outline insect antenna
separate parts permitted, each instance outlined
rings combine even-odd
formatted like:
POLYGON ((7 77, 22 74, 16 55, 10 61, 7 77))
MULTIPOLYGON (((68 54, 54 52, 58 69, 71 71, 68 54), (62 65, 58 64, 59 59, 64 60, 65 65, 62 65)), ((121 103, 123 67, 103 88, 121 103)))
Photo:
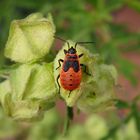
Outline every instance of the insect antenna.
POLYGON ((69 42, 57 36, 55 36, 53 37, 67 43, 68 47, 68 49, 70 49, 70 45, 69 42))
POLYGON ((76 42, 74 47, 76 50, 77 45, 80 44, 86 44, 95 43, 97 42, 76 42))

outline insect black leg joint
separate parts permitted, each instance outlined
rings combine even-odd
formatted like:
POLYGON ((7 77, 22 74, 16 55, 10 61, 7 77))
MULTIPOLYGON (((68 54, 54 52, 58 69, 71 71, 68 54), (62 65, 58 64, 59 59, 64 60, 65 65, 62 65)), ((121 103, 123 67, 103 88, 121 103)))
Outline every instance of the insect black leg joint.
POLYGON ((61 67, 61 63, 59 62, 64 62, 64 60, 63 59, 59 59, 58 61, 59 65, 56 69, 56 70, 61 67))

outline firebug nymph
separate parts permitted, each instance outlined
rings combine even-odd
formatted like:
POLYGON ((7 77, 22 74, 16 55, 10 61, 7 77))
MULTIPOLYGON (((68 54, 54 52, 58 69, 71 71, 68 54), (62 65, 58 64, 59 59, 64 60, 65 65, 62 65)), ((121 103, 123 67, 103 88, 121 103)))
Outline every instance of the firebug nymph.
POLYGON ((55 38, 56 38, 67 43, 68 47, 68 50, 65 50, 64 48, 64 52, 65 56, 64 59, 59 59, 58 61, 59 65, 56 69, 56 70, 61 67, 61 61, 62 63, 62 67, 60 73, 57 77, 57 83, 59 87, 59 94, 60 92, 60 88, 62 86, 64 89, 70 91, 69 94, 70 97, 70 93, 74 90, 78 88, 81 82, 82 76, 82 71, 81 67, 85 68, 84 69, 84 72, 89 75, 91 75, 87 72, 87 68, 86 65, 82 64, 80 64, 80 62, 79 58, 83 56, 84 55, 83 53, 78 55, 76 50, 76 46, 79 44, 93 43, 95 42, 76 42, 74 46, 70 46, 69 42, 60 38, 55 36, 55 38), (60 83, 59 85, 59 79, 60 77, 60 83), (62 85, 60 87, 60 84, 62 85))

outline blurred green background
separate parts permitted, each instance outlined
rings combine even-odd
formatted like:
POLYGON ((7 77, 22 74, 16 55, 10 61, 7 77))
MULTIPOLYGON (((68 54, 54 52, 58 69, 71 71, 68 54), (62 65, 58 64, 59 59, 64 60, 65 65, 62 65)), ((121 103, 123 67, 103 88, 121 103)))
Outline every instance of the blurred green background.
MULTIPOLYGON (((120 99, 123 99, 116 104, 117 108, 114 112, 108 112, 108 114, 103 114, 100 122, 100 117, 94 118, 94 116, 85 122, 84 126, 87 132, 82 129, 79 124, 73 125, 69 135, 66 139, 85 139, 85 137, 90 140, 97 139, 124 140, 139 140, 140 126, 139 92, 140 88, 139 80, 140 76, 139 74, 140 66, 138 60, 140 60, 140 25, 134 31, 132 27, 137 25, 137 18, 140 18, 140 4, 139 0, 69 0, 71 1, 63 0, 59 1, 55 0, 49 0, 51 1, 43 0, 0 0, 0 68, 10 64, 8 60, 4 58, 3 51, 8 37, 8 33, 11 21, 15 19, 21 19, 34 12, 40 12, 46 15, 50 12, 53 17, 57 32, 56 35, 62 38, 77 41, 95 41, 96 43, 91 47, 86 46, 92 53, 100 53, 106 63, 116 65, 119 75, 119 85, 124 84, 118 92, 117 95, 120 99), (118 19, 126 19, 126 22, 118 22, 118 19), (131 24, 131 19, 136 13, 134 20, 133 24, 131 24), (98 136, 100 133, 101 137, 94 137, 94 132, 98 136), (135 88, 137 89, 137 94, 132 90, 128 91, 135 88), (88 121, 94 122, 89 127, 88 121), (134 62, 129 59, 130 56, 134 62), (126 81, 130 83, 125 85, 126 81), (121 15, 125 10, 125 14, 121 15), (96 128, 99 132, 95 132, 96 128)), ((0 139, 21 140, 21 139, 38 140, 44 140, 63 139, 60 134, 62 125, 61 118, 56 111, 52 111, 52 113, 45 113, 47 114, 43 121, 32 124, 20 124, 8 119, 1 111, 0 114, 0 139)), ((59 42, 56 41, 52 50, 52 54, 55 55, 59 47, 59 42)))

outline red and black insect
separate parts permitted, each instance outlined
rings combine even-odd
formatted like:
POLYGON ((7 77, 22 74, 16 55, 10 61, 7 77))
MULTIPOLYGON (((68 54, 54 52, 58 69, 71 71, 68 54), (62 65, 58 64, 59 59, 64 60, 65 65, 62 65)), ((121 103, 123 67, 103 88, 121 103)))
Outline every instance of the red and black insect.
POLYGON ((56 37, 57 38, 61 40, 66 42, 68 46, 68 50, 64 50, 65 57, 63 61, 63 59, 59 59, 58 61, 59 65, 56 69, 56 70, 61 67, 61 61, 63 64, 62 63, 62 68, 60 72, 60 73, 57 78, 57 83, 59 87, 59 94, 60 92, 60 85, 61 84, 62 87, 66 90, 70 91, 69 96, 70 94, 73 90, 74 90, 78 88, 81 82, 82 76, 82 71, 81 67, 84 67, 84 72, 88 74, 89 75, 91 75, 87 72, 86 65, 82 64, 80 64, 79 58, 83 56, 84 55, 83 53, 79 55, 77 54, 76 47, 79 44, 92 43, 94 42, 76 42, 74 46, 70 46, 69 42, 66 41, 60 38, 56 37), (59 77, 60 79, 60 84, 59 85, 59 77))

